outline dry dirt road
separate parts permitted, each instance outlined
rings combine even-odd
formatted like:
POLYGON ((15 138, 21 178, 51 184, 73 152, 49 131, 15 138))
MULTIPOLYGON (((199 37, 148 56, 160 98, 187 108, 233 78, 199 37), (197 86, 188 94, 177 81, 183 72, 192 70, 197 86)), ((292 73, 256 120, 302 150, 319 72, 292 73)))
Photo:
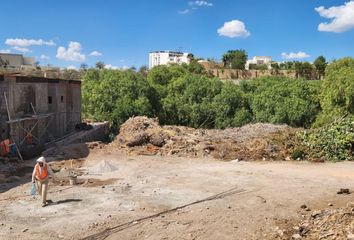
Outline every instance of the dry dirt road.
POLYGON ((354 195, 336 195, 337 190, 344 187, 354 189, 354 164, 349 162, 317 164, 302 162, 223 162, 210 159, 194 159, 142 156, 126 157, 119 153, 102 153, 89 155, 83 167, 90 174, 81 176, 79 180, 92 179, 88 183, 74 186, 51 184, 49 197, 54 203, 41 209, 39 199, 33 199, 28 195, 31 183, 18 186, 0 194, 0 239, 86 239, 289 239, 291 227, 301 219, 301 215, 306 213, 299 207, 304 203, 313 210, 327 207, 328 203, 333 203, 336 208, 354 200, 354 195))

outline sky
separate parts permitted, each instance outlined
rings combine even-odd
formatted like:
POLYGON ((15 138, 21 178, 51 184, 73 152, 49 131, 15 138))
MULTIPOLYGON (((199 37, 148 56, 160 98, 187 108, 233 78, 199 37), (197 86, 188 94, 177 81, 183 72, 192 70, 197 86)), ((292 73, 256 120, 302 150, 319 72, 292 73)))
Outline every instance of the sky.
POLYGON ((348 56, 354 57, 354 1, 332 0, 212 0, 66 0, 50 1, 46 0, 13 0, 2 2, 0 20, 2 24, 0 28, 0 52, 18 53, 33 57, 43 65, 77 68, 83 63, 92 66, 98 61, 104 62, 108 68, 117 68, 138 67, 148 64, 148 52, 159 50, 176 50, 192 53, 198 57, 220 60, 224 53, 232 49, 246 49, 250 59, 254 56, 270 56, 276 61, 298 60, 311 62, 320 55, 324 55, 329 61, 348 56))

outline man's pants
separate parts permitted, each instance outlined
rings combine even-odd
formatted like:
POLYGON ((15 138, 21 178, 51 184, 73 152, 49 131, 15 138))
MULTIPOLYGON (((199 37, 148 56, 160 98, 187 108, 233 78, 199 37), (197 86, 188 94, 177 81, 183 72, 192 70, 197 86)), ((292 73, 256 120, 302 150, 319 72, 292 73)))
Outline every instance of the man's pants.
POLYGON ((42 199, 42 203, 45 204, 46 204, 47 200, 48 183, 48 179, 47 179, 43 181, 38 180, 36 181, 37 183, 38 194, 41 195, 42 199))

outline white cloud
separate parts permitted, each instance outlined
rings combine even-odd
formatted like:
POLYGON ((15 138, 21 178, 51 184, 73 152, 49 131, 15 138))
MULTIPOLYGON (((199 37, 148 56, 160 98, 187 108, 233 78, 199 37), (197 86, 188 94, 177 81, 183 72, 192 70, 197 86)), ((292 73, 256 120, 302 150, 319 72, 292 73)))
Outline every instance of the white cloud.
POLYGON ((70 65, 66 67, 66 69, 71 70, 78 70, 76 66, 72 65, 70 65))
POLYGON ((90 56, 101 56, 104 55, 100 52, 96 51, 92 51, 89 55, 90 56))
POLYGON ((283 59, 287 59, 289 60, 294 59, 298 59, 309 58, 310 56, 310 55, 304 52, 300 51, 298 53, 294 53, 294 52, 287 53, 283 52, 281 55, 283 59))
POLYGON ((107 64, 103 67, 106 69, 110 69, 115 70, 120 69, 120 67, 109 64, 107 64))
POLYGON ((11 49, 0 49, 0 53, 11 53, 11 49))
POLYGON ((31 52, 31 50, 27 49, 29 48, 16 46, 11 48, 13 49, 20 52, 25 53, 31 52))
POLYGON ((48 60, 51 58, 49 56, 42 54, 40 57, 41 60, 48 60))
POLYGON ((241 37, 245 38, 250 36, 250 32, 246 29, 245 25, 242 21, 236 20, 231 20, 233 21, 225 22, 223 26, 217 30, 219 36, 223 36, 232 38, 236 38, 241 37))
POLYGON ((82 48, 80 43, 71 41, 67 49, 65 47, 61 46, 57 49, 57 52, 56 57, 59 59, 69 61, 73 61, 82 62, 86 60, 86 58, 85 54, 81 53, 82 48))
POLYGON ((347 31, 353 28, 354 28, 354 0, 344 3, 344 5, 336 6, 331 7, 326 9, 326 8, 322 6, 315 8, 315 12, 316 10, 320 15, 320 16, 331 20, 331 22, 327 22, 321 23, 319 24, 318 29, 319 31, 332 32, 339 33, 347 31))
POLYGON ((206 1, 201 0, 197 0, 195 1, 190 1, 189 4, 191 6, 197 6, 202 7, 206 6, 204 7, 209 7, 213 6, 213 3, 206 1))
POLYGON ((104 68, 106 69, 117 70, 121 69, 124 70, 129 69, 129 67, 125 65, 121 67, 115 66, 110 64, 106 64, 104 68))
POLYGON ((193 10, 197 10, 198 8, 205 7, 212 7, 213 5, 214 4, 208 1, 200 0, 196 0, 194 1, 190 1, 188 2, 189 8, 182 10, 178 11, 178 14, 184 15, 189 13, 193 10))
POLYGON ((11 46, 15 46, 24 48, 27 47, 36 45, 37 46, 47 45, 48 46, 53 46, 57 45, 52 40, 48 41, 45 41, 41 39, 36 40, 34 39, 22 39, 18 38, 14 39, 8 38, 10 39, 6 39, 5 44, 11 46))
POLYGON ((178 11, 178 13, 183 15, 184 14, 188 14, 190 11, 190 9, 186 9, 184 10, 178 11))

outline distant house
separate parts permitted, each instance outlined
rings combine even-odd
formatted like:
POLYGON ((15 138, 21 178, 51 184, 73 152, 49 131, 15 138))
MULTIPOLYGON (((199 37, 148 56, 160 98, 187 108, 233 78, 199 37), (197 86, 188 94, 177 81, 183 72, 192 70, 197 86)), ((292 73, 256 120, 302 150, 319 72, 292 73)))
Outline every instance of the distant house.
POLYGON ((2 53, 0 53, 0 67, 18 68, 25 67, 35 67, 36 63, 35 64, 35 58, 25 57, 21 54, 2 53))
POLYGON ((267 65, 268 69, 271 69, 272 58, 269 56, 256 56, 252 59, 247 61, 245 68, 246 70, 250 70, 250 66, 253 65, 267 65))
POLYGON ((155 51, 149 53, 149 67, 150 69, 156 66, 162 65, 177 64, 187 63, 187 65, 190 61, 189 56, 188 58, 189 53, 186 53, 174 51, 155 51))

